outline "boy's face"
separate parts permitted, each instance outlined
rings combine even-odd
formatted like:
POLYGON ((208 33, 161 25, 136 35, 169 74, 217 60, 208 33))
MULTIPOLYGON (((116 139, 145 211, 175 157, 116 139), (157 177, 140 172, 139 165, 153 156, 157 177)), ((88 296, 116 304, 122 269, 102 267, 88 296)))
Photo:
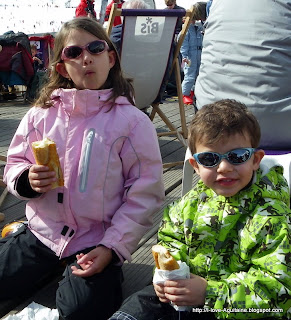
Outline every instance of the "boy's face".
MULTIPOLYGON (((237 165, 232 164, 225 159, 223 159, 217 166, 209 168, 210 167, 205 167, 197 163, 194 159, 190 159, 189 161, 206 186, 214 190, 216 194, 228 197, 235 195, 241 190, 248 185, 252 178, 253 172, 259 168, 260 162, 264 155, 264 150, 257 150, 251 157, 249 160, 241 164, 237 165)), ((240 148, 251 148, 251 143, 250 138, 240 134, 235 134, 218 142, 215 146, 210 146, 198 143, 196 146, 196 153, 206 152, 209 151, 224 154, 229 151, 240 148)))

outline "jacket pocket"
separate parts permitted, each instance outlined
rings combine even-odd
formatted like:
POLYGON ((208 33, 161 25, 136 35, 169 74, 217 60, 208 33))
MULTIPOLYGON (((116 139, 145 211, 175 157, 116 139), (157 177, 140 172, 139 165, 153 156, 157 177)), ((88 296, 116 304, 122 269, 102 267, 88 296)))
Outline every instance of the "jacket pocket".
POLYGON ((90 165, 91 154, 94 141, 95 134, 95 130, 94 129, 90 129, 87 134, 87 135, 82 155, 81 163, 80 180, 79 191, 83 194, 86 190, 88 178, 89 169, 90 165))

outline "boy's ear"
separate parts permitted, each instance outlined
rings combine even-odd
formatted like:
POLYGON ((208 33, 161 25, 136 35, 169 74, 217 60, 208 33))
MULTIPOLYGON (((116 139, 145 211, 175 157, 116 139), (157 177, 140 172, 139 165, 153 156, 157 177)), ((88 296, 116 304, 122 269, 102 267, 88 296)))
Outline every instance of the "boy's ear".
POLYGON ((69 74, 68 73, 64 64, 65 63, 59 62, 61 63, 57 63, 56 66, 56 71, 60 74, 65 78, 70 78, 69 74))
POLYGON ((259 149, 254 152, 254 157, 253 162, 254 170, 257 170, 259 168, 261 160, 262 160, 265 154, 264 150, 260 149, 259 149))
POLYGON ((194 169, 197 174, 199 175, 199 167, 195 159, 193 158, 189 158, 188 160, 190 164, 194 169))

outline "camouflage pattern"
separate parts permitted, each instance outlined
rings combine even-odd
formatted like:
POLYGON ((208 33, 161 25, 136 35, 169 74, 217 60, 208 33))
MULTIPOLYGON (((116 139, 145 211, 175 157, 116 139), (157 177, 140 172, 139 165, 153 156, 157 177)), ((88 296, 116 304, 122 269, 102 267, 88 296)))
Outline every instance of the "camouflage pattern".
POLYGON ((255 183, 231 197, 225 197, 217 195, 199 180, 198 185, 181 199, 166 208, 158 235, 160 243, 169 249, 175 258, 186 262, 190 267, 191 273, 202 276, 208 281, 205 308, 215 309, 215 316, 219 319, 266 319, 270 317, 277 319, 291 319, 291 218, 289 188, 287 183, 282 174, 282 168, 277 166, 272 168, 263 177, 261 169, 257 170, 254 179, 255 183), (275 308, 283 309, 283 312, 276 312, 275 308))

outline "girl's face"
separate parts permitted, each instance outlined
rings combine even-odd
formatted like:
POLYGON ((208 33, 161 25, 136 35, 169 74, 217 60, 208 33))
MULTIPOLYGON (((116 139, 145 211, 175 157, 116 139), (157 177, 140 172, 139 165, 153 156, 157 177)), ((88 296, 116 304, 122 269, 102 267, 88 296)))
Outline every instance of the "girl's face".
MULTIPOLYGON (((214 190, 216 194, 228 197, 235 195, 241 190, 248 185, 252 178, 253 172, 259 168, 260 162, 264 155, 264 150, 256 150, 249 160, 241 164, 237 165, 232 164, 225 159, 223 159, 216 167, 205 167, 197 163, 194 159, 190 159, 189 161, 206 186, 214 190)), ((214 146, 210 146, 198 143, 196 146, 196 153, 209 152, 209 151, 224 154, 229 151, 240 148, 250 148, 251 144, 250 139, 241 134, 236 134, 219 142, 214 146)))
MULTIPOLYGON (((116 57, 115 52, 106 50, 98 55, 91 54, 88 50, 84 49, 82 53, 77 59, 67 60, 57 64, 56 69, 63 77, 72 79, 77 89, 101 89, 108 77, 110 69, 114 66, 116 57)), ((81 30, 72 30, 69 35, 64 45, 64 47, 75 45, 80 46, 84 46, 93 41, 100 39, 88 32, 81 30)))

